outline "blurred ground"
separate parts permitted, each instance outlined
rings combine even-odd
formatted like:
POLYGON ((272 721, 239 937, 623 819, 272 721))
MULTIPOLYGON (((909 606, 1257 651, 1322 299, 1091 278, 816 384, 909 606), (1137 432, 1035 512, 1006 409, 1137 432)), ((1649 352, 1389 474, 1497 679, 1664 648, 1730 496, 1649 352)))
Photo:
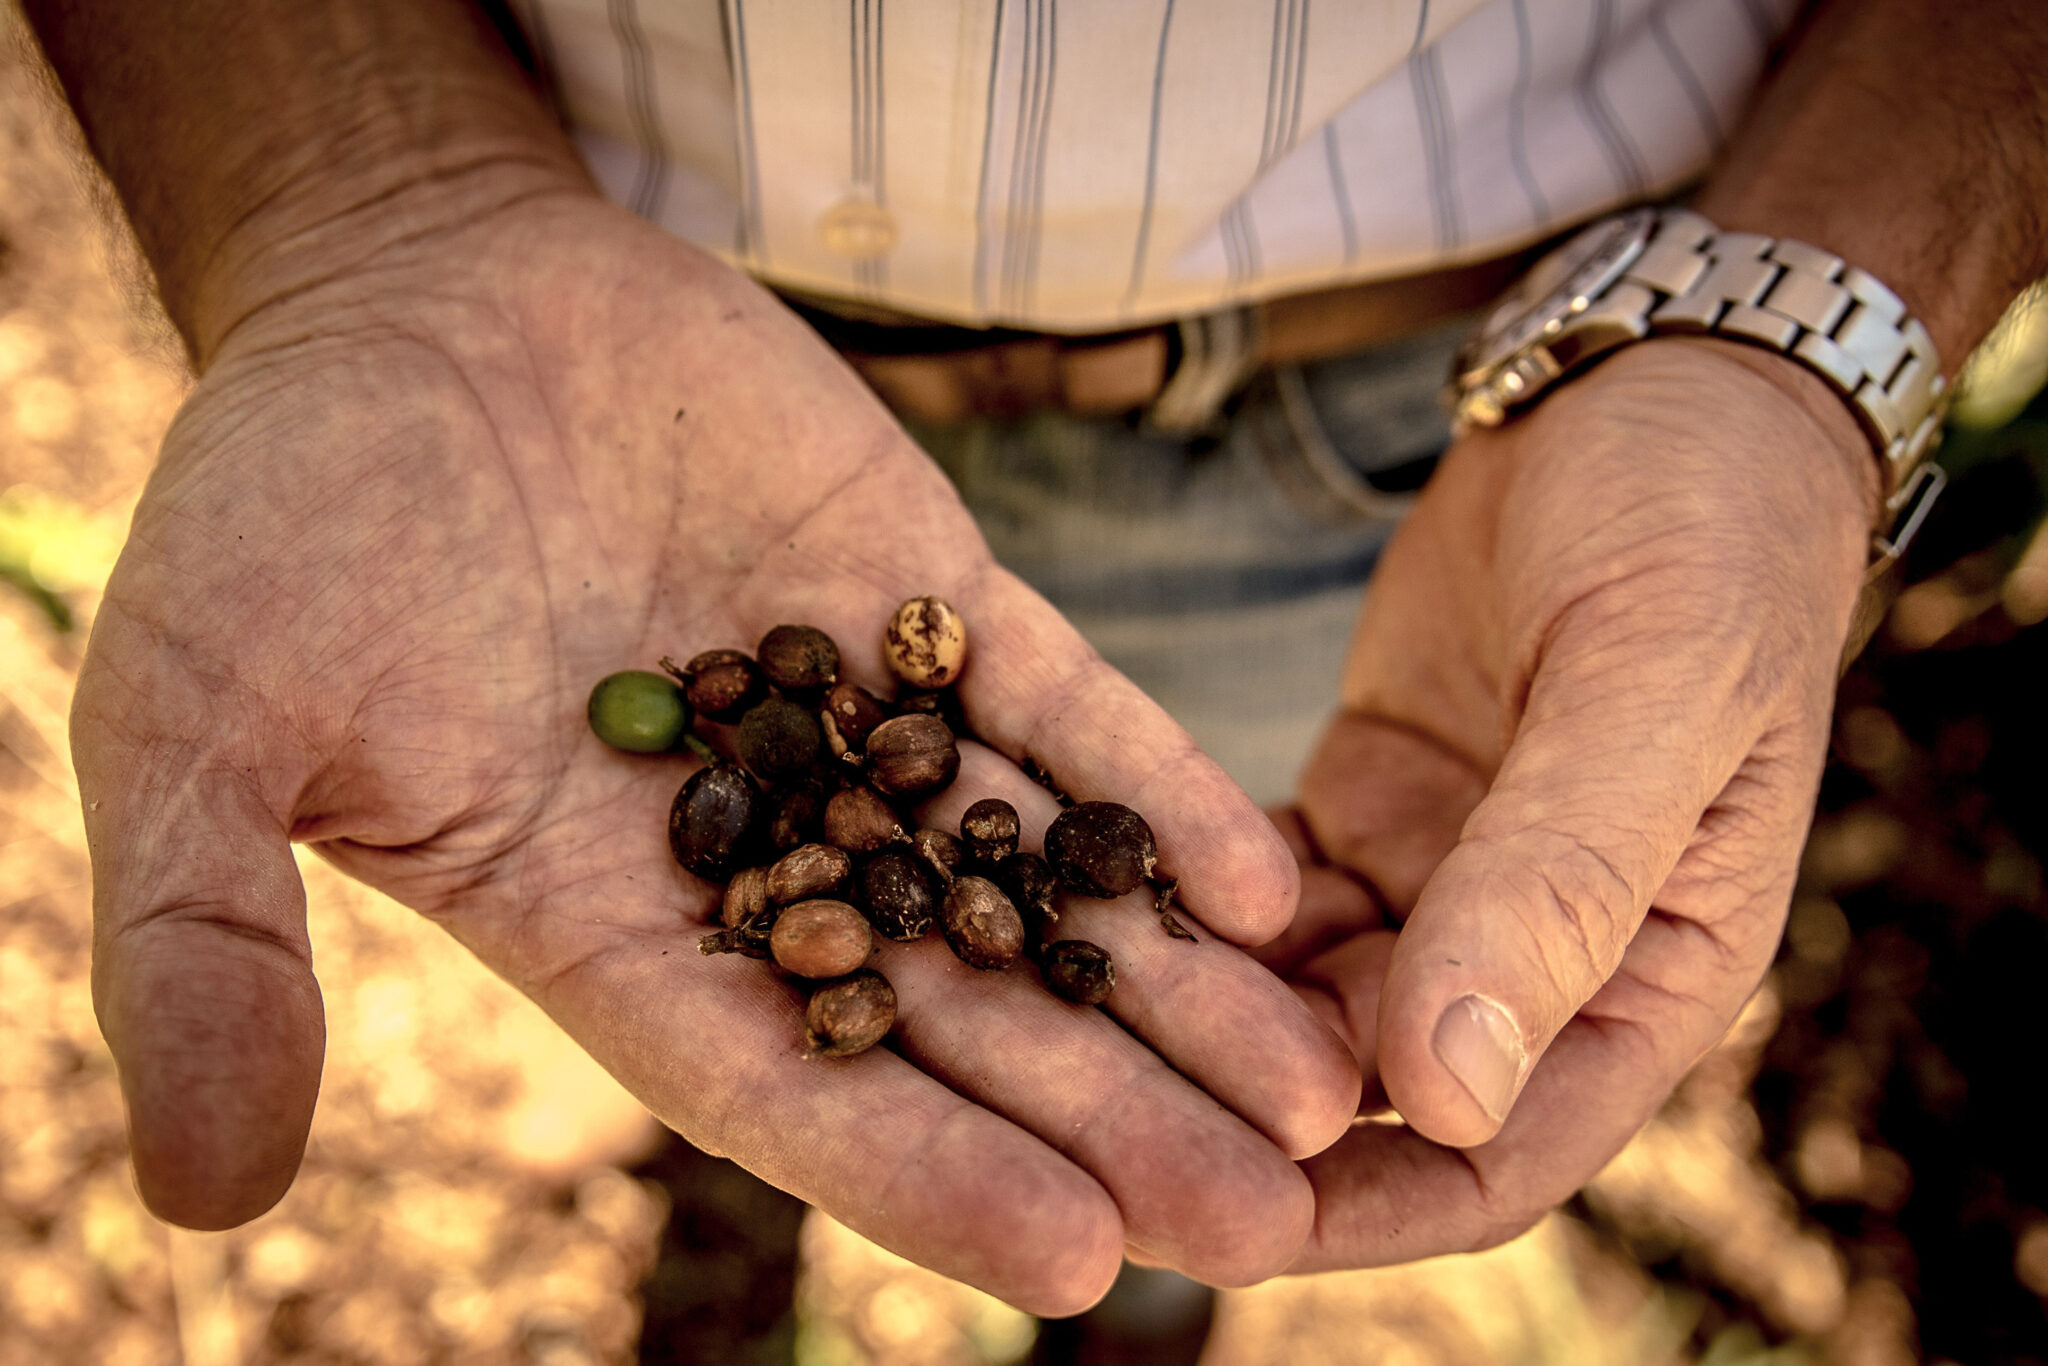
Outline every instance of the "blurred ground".
MULTIPOLYGON (((245 1229, 213 1236, 167 1230, 139 1207, 128 1175, 117 1087, 87 993, 90 885, 63 720, 87 625, 155 449, 188 381, 128 244, 100 228, 67 124, 5 42, 0 47, 0 461, 0 1365, 219 1366, 280 1361, 386 1363, 802 1362, 804 1366, 1014 1363, 1032 1352, 1036 1325, 997 1303, 903 1263, 732 1168, 666 1137, 532 1008, 412 914, 303 859, 330 1030, 328 1069, 304 1174, 283 1205, 245 1229)), ((2048 539, 2027 547, 2048 466, 2048 414, 2023 414, 2025 374, 1979 403, 1985 431, 1951 443, 1966 473, 1920 552, 1923 577, 1842 694, 1836 751, 1781 962, 1728 1040, 1571 1209, 1496 1252, 1399 1269, 1284 1282, 1220 1297, 1205 1366, 1748 1363, 2048 1362, 2048 1179, 2043 1168, 2042 1001, 2048 976, 2046 631, 2020 625, 2048 615, 2048 539)))

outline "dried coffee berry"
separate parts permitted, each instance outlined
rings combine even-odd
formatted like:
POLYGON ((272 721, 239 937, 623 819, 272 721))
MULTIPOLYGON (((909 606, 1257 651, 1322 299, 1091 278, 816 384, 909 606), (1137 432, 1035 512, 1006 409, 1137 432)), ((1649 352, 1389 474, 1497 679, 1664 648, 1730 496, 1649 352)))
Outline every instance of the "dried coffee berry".
POLYGON ((766 898, 779 905, 834 895, 842 891, 852 876, 854 862, 846 852, 830 845, 810 843, 789 852, 771 866, 766 875, 766 898))
POLYGON ((766 695, 766 681, 756 662, 742 651, 731 649, 717 649, 699 653, 678 670, 666 659, 662 666, 681 679, 689 702, 699 715, 723 723, 737 722, 752 706, 766 695))
POLYGON ((873 933, 867 921, 853 906, 838 900, 816 899, 796 903, 780 910, 769 942, 775 962, 790 973, 809 978, 840 977, 864 965, 873 950, 873 933))
POLYGON ((682 786, 671 808, 668 839, 675 858, 687 871, 712 881, 725 881, 748 852, 762 804, 758 791, 745 773, 731 764, 719 763, 702 768, 682 786))
POLYGON ((663 753, 677 747, 690 725, 690 708, 681 690, 667 676, 638 669, 611 673, 596 684, 588 698, 586 714, 590 728, 604 744, 623 751, 637 753, 663 753))
POLYGON ((935 793, 950 784, 959 771, 960 757, 952 730, 935 717, 913 715, 896 717, 882 724, 869 736, 866 753, 868 775, 875 788, 886 796, 911 799, 935 793))
POLYGON ((722 923, 728 928, 737 928, 764 910, 768 903, 767 892, 768 876, 766 868, 750 867, 736 873, 726 887, 722 909, 722 923))
POLYGON ((1125 895, 1152 875, 1157 863, 1156 845, 1150 827, 1134 810, 1115 802, 1082 802, 1060 813, 1046 833, 1044 855, 1066 888, 1091 896, 1105 898, 1125 895))
POLYGON ((899 942, 911 942, 926 936, 936 924, 939 908, 932 875, 922 859, 911 853, 885 852, 874 856, 860 872, 861 898, 874 929, 885 938, 899 942))
POLYGON ((905 690, 895 699, 894 710, 897 715, 926 715, 938 717, 957 736, 970 734, 956 690, 949 688, 931 692, 905 690))
POLYGON ((926 596, 909 600, 899 607, 885 631, 885 653, 890 669, 909 686, 927 690, 945 687, 957 680, 964 663, 966 647, 965 628, 957 611, 941 598, 926 596))
POLYGON ((827 693, 820 712, 828 742, 836 757, 848 753, 863 754, 871 732, 888 719, 888 713, 879 700, 857 685, 847 682, 836 683, 827 693))
POLYGON ((805 707, 782 698, 770 697, 752 707, 740 722, 736 745, 740 761, 763 782, 774 783, 797 777, 807 772, 818 758, 823 740, 816 716, 805 707))
POLYGON ((1115 985, 1115 971, 1113 961, 1107 950, 1087 941, 1071 939, 1057 941, 1046 946, 1042 961, 1044 981, 1054 993, 1070 1001, 1085 1005, 1097 1005, 1108 997, 1115 985))
POLYGON ((911 837, 913 850, 935 874, 942 885, 950 885, 965 855, 959 840, 945 831, 927 827, 917 830, 911 837))
POLYGON ((1017 852, 998 863, 993 879, 1018 908, 1044 926, 1056 924, 1059 918, 1055 897, 1058 890, 1058 880, 1050 865, 1041 856, 1028 852, 1017 852))
POLYGON ((848 1056, 864 1051, 885 1037, 895 1021, 897 1002, 893 988, 880 973, 865 968, 835 982, 827 982, 814 990, 806 1008, 807 1043, 811 1056, 848 1056))
POLYGON ((967 856, 979 864, 994 865, 1017 852, 1020 832, 1019 814, 1011 803, 999 798, 986 798, 974 803, 963 813, 960 829, 967 856))
POLYGON ((981 877, 969 875, 956 878, 946 895, 943 912, 944 936, 958 958, 976 968, 993 970, 1006 967, 1020 956, 1026 939, 1023 921, 1016 908, 995 884, 981 877))
POLYGON ((826 793, 823 785, 814 780, 807 779, 779 787, 767 794, 766 843, 771 854, 785 853, 803 844, 814 842, 821 832, 826 793))
POLYGON ((823 834, 826 842, 856 855, 878 852, 891 844, 905 842, 909 836, 899 815, 882 797, 866 787, 852 787, 835 794, 826 803, 823 819, 823 834))
POLYGON ((777 625, 762 638, 755 654, 761 669, 771 683, 793 695, 815 699, 838 680, 841 654, 832 638, 818 628, 801 625, 777 625))

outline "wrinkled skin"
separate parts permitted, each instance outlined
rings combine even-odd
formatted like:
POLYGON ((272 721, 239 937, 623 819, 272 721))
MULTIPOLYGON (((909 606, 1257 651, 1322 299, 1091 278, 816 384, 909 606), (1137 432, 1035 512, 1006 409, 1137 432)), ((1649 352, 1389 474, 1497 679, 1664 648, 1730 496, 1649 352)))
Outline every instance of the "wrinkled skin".
POLYGON ((1486 1246, 1516 1234, 1588 1181, 1725 1031, 1766 970, 1779 938, 1822 765, 1838 662, 1875 512, 1877 462, 1839 400, 1787 362, 1725 343, 1670 340, 1628 348, 1503 429, 1458 442, 1382 560, 1354 641, 1338 712, 1303 777, 1298 809, 1277 814, 1305 867, 1302 915, 1265 957, 1334 1023, 1406 1125, 1366 1125, 1305 1165, 1317 1189, 1318 1221, 1301 1268, 1378 1264, 1486 1246), (1496 1003, 1513 1022, 1527 1061, 1494 1074, 1505 1089, 1491 1109, 1444 1066, 1435 1047, 1438 1018, 1468 993, 1496 1003))
MULTIPOLYGON (((255 311, 225 336, 169 436, 96 623, 72 727, 95 868, 95 1000, 122 1074, 142 1192, 171 1221, 220 1228, 258 1215, 290 1185, 317 1093, 323 1024, 290 840, 429 915, 543 1007, 669 1124, 915 1259, 1042 1313, 1074 1312, 1102 1294, 1126 1247, 1218 1283, 1257 1280, 1295 1259, 1311 1221, 1310 1185, 1293 1162, 1336 1139, 1356 1106, 1359 1076, 1341 1044, 1266 971, 1215 936, 1250 944, 1279 932, 1295 901, 1296 866, 1261 815, 1166 717, 1098 659, 1044 603, 995 566, 951 489, 837 360, 760 289, 590 194, 531 195, 459 229, 410 237, 255 311), (588 688, 607 671, 754 641, 778 622, 811 622, 838 638, 854 681, 885 688, 880 630, 899 601, 929 591, 953 601, 973 633, 962 698, 991 751, 971 746, 961 792, 1037 793, 1011 762, 1031 753, 1074 791, 1125 801, 1149 815, 1211 942, 1155 970, 1127 972, 1110 1016, 1057 1001, 1025 973, 966 973, 937 942, 885 946, 878 961, 902 998, 894 1046, 844 1060, 805 1060, 802 995, 756 962, 695 952, 719 894, 676 868, 664 844, 664 813, 692 763, 609 752, 582 723, 588 688)), ((1148 934, 1134 958, 1163 952, 1147 916, 1097 938, 1148 934)))

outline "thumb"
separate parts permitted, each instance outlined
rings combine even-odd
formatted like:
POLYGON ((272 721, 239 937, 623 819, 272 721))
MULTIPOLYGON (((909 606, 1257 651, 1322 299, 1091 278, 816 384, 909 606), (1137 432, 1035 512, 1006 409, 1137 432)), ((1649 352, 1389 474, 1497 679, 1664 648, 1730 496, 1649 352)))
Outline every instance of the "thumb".
POLYGON ((1655 665, 1616 667, 1611 651, 1579 652, 1575 663, 1544 668, 1532 683, 1527 709, 1489 791, 1467 820, 1456 845, 1427 882, 1393 950, 1379 1009, 1379 1068, 1390 1100, 1411 1126, 1431 1139, 1463 1148, 1493 1138, 1549 1042, 1614 974, 1657 893, 1682 857, 1708 803, 1733 775, 1744 747, 1732 732, 1742 672, 1691 648, 1676 654, 1649 647, 1626 653, 1655 665))
POLYGON ((148 1207, 170 1223, 214 1230, 246 1222, 273 1206, 291 1184, 301 1159, 317 1095, 325 1035, 319 990, 311 969, 304 896, 283 822, 262 798, 251 766, 237 764, 223 751, 217 706, 187 707, 172 726, 174 688, 119 692, 123 714, 103 668, 82 679, 71 726, 93 867, 95 1008, 121 1077, 137 1183, 148 1207))

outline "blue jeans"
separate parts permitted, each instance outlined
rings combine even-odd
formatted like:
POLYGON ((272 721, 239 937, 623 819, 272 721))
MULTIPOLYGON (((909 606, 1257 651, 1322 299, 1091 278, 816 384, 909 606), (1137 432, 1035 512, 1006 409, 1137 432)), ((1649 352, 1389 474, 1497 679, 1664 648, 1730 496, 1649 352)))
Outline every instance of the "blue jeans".
POLYGON ((1466 323, 1462 321, 1352 355, 1261 375, 1201 439, 1164 438, 1125 421, 1042 414, 1011 422, 981 421, 939 428, 912 424, 912 432, 951 477, 999 559, 1054 603, 1110 661, 1159 702, 1260 802, 1283 801, 1333 705, 1341 663, 1368 578, 1388 536, 1450 436, 1438 396, 1466 323))

